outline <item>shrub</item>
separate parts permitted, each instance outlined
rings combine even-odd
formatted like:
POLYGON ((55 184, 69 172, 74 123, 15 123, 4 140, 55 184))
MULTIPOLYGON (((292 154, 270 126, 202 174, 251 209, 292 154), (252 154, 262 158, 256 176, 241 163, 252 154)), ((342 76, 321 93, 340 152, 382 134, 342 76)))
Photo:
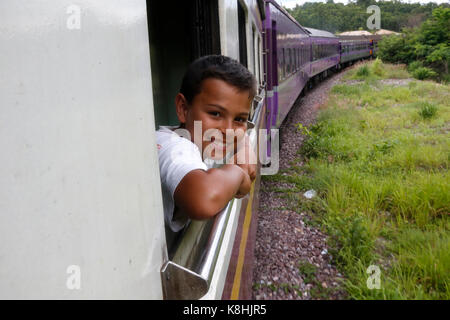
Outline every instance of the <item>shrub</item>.
POLYGON ((412 73, 417 69, 420 67, 423 67, 423 65, 421 61, 415 61, 411 62, 408 66, 408 68, 407 68, 410 73, 412 73))
POLYGON ((412 31, 405 30, 405 35, 394 35, 383 38, 379 43, 379 48, 378 55, 383 62, 396 63, 408 63, 415 60, 416 56, 415 54, 414 43, 413 44, 414 39, 412 31))
POLYGON ((419 115, 424 119, 428 119, 434 117, 437 112, 437 107, 433 104, 424 102, 422 106, 420 112, 419 110, 419 115))
POLYGON ((362 65, 364 66, 359 67, 356 73, 357 76, 360 77, 365 77, 369 76, 370 72, 370 71, 367 65, 362 65))
POLYGON ((372 71, 375 75, 379 76, 381 76, 385 73, 384 72, 381 60, 378 57, 373 64, 372 67, 372 71))
POLYGON ((432 78, 436 77, 437 75, 438 74, 429 68, 425 67, 419 67, 412 73, 414 78, 421 80, 432 78))

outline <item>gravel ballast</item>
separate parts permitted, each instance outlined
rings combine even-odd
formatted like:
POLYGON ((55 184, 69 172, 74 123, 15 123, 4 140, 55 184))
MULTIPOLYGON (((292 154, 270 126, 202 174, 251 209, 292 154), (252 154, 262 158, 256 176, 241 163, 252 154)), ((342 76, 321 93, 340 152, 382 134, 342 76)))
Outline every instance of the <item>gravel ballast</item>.
MULTIPOLYGON (((288 200, 280 197, 284 194, 269 191, 275 187, 282 188, 291 188, 290 184, 263 180, 261 183, 260 200, 254 257, 253 282, 253 298, 257 300, 280 300, 341 299, 345 298, 345 294, 341 288, 340 281, 343 277, 330 262, 329 249, 326 243, 328 237, 317 228, 306 224, 307 220, 307 212, 300 213, 287 209, 288 200)), ((345 72, 341 72, 331 76, 317 85, 302 98, 298 99, 280 128, 280 170, 288 168, 290 163, 295 157, 305 138, 297 129, 295 124, 301 123, 306 127, 314 123, 319 106, 325 102, 332 86, 338 82, 345 72)))

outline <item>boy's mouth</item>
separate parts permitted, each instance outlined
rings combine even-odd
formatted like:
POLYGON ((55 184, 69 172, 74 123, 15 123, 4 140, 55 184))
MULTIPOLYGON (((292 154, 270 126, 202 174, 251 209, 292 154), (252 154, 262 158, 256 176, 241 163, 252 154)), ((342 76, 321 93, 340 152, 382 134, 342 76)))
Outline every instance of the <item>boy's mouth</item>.
POLYGON ((212 138, 211 136, 211 143, 216 147, 214 148, 219 148, 224 150, 225 151, 228 145, 232 146, 234 142, 228 143, 227 144, 226 139, 220 139, 222 140, 215 139, 217 138, 213 136, 212 138))

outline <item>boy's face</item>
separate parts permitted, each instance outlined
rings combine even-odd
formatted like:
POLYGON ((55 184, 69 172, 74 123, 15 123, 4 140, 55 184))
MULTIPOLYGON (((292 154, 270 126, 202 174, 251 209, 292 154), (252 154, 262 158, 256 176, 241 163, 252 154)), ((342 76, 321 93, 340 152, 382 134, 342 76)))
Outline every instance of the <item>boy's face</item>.
MULTIPOLYGON (((202 156, 205 151, 213 158, 221 158, 225 156, 227 143, 232 144, 237 142, 235 138, 230 141, 226 141, 226 130, 231 129, 240 134, 238 139, 242 138, 243 134, 247 128, 247 122, 250 110, 251 100, 249 96, 249 91, 239 91, 239 89, 221 80, 212 78, 209 78, 202 81, 201 92, 195 96, 191 104, 188 104, 184 96, 180 92, 176 98, 176 103, 177 113, 180 123, 185 123, 185 128, 190 132, 191 138, 194 142, 194 121, 201 121, 202 127, 202 156), (216 134, 209 138, 203 133, 210 129, 215 129, 216 134), (203 141, 204 136, 207 141, 203 141)), ((232 150, 232 146, 228 146, 228 150, 232 150)))

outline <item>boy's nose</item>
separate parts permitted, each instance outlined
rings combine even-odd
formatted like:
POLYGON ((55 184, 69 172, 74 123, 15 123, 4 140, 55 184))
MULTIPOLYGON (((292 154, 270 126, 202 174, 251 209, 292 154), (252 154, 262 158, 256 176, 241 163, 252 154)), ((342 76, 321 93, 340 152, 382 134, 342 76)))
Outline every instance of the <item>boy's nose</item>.
POLYGON ((225 119, 222 124, 222 128, 221 129, 222 133, 224 133, 225 134, 227 129, 234 129, 233 124, 233 119, 225 119))

